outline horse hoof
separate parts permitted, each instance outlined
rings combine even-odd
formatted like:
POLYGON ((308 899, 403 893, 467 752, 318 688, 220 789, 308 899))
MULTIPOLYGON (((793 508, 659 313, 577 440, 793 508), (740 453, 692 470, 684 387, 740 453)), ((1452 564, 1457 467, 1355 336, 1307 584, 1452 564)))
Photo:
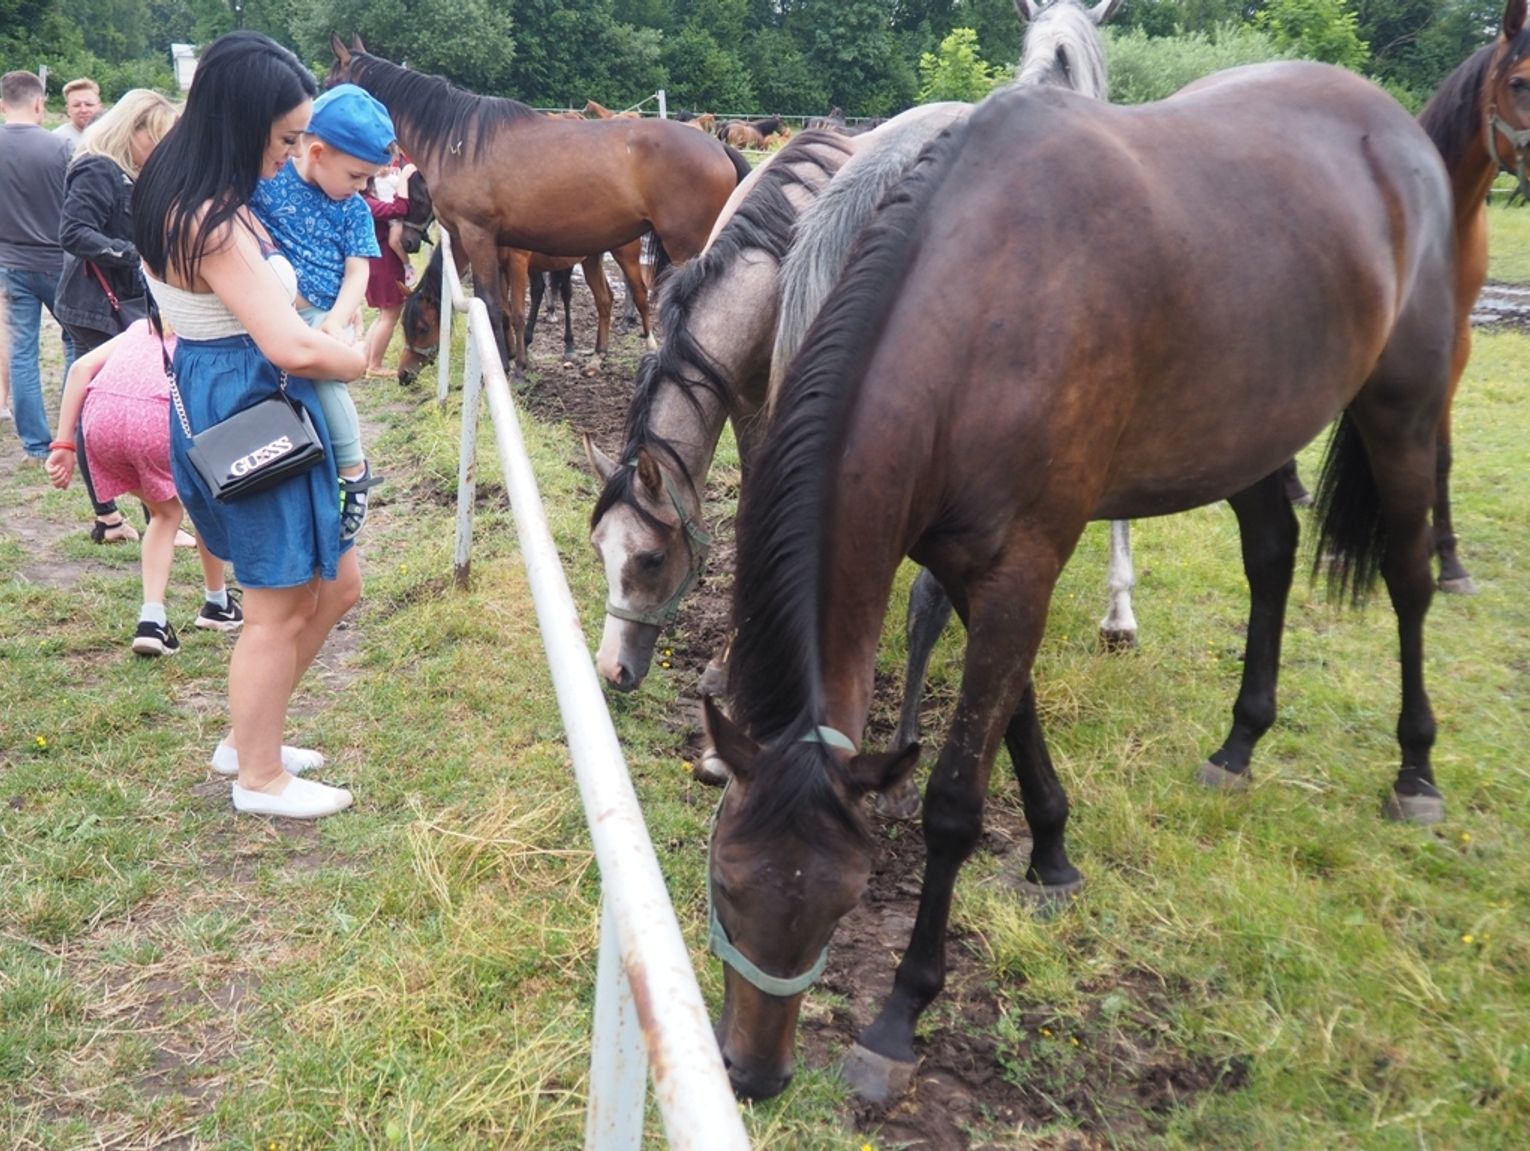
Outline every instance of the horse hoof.
POLYGON ((1084 887, 1084 878, 1080 875, 1067 882, 1056 884, 1038 884, 1021 873, 1017 879, 1011 871, 1004 884, 1014 890, 1022 903, 1037 919, 1048 920, 1056 916, 1071 904, 1084 887))
POLYGON ((725 761, 716 755, 715 749, 706 747, 693 770, 693 778, 704 785, 716 787, 724 786, 731 780, 731 773, 725 761))
POLYGON ((701 694, 719 698, 725 694, 727 689, 727 673, 726 666, 715 659, 706 665, 698 684, 698 690, 701 694))
POLYGON ((1131 650, 1137 647, 1138 639, 1136 630, 1109 629, 1102 627, 1099 633, 1101 646, 1106 652, 1119 653, 1131 650))
POLYGON ((1403 795, 1393 790, 1383 803, 1383 816, 1390 821, 1425 826, 1430 826, 1443 822, 1445 818, 1445 805, 1442 797, 1426 795, 1403 795))
POLYGON ((1202 765, 1197 774, 1197 781, 1210 790, 1221 791, 1247 791, 1251 785, 1250 774, 1233 772, 1209 761, 1202 765))
POLYGON ((1444 593, 1469 596, 1478 594, 1478 589, 1470 575, 1464 575, 1460 577, 1448 578, 1441 578, 1438 582, 1439 590, 1444 593))
POLYGON ((919 816, 921 809, 921 796, 916 786, 909 782, 903 787, 890 792, 871 792, 871 802, 874 812, 881 818, 888 821, 905 822, 913 821, 919 816))
POLYGON ((840 1074, 857 1097, 866 1102, 878 1106, 885 1106, 908 1091, 912 1084, 917 1062, 894 1060, 876 1053, 857 1043, 852 1045, 840 1065, 840 1074))

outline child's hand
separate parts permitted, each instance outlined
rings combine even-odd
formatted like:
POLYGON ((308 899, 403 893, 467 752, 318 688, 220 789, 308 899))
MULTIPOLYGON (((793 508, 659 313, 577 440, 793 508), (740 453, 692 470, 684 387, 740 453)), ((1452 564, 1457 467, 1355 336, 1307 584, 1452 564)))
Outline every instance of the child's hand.
POLYGON ((340 317, 335 316, 331 311, 318 326, 318 330, 336 339, 346 343, 351 343, 345 331, 346 326, 340 317))
POLYGON ((45 463, 45 469, 53 486, 59 489, 66 489, 71 482, 75 463, 75 452, 59 448, 51 451, 45 463))

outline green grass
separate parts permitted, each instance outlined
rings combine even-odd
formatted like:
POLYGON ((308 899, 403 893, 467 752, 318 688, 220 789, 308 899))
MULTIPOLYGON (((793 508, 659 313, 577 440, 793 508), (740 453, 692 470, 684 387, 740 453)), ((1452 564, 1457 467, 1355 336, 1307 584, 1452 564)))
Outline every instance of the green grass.
MULTIPOLYGON (((0 535, 0 1147, 175 1146, 230 1148, 577 1148, 582 1141, 599 885, 487 430, 471 592, 450 591, 456 418, 387 384, 355 390, 389 477, 363 545, 367 597, 344 644, 300 694, 291 734, 330 753, 326 777, 356 789, 356 810, 308 829, 234 819, 204 759, 223 729, 227 641, 195 632, 174 661, 136 661, 125 648, 138 598, 136 552, 85 543, 82 496, 42 489, 37 473, 0 467, 0 492, 14 523, 70 525, 63 540, 0 535)), ((1395 765, 1396 633, 1384 599, 1356 613, 1334 608, 1301 582, 1292 596, 1278 724, 1258 750, 1254 792, 1234 798, 1201 793, 1190 774, 1221 736, 1239 672, 1245 599, 1232 514, 1223 506, 1137 525, 1141 650, 1123 658, 1101 655, 1093 637, 1103 602, 1104 529, 1092 529, 1060 584, 1037 672, 1051 747, 1074 804, 1072 849, 1090 884, 1075 906, 1049 922, 1028 918, 993 880, 999 861, 981 854, 961 876, 955 917, 1000 998, 997 1073, 1060 1102, 1049 1132, 978 1113, 970 1121, 975 1146, 1060 1147, 1092 1114, 1068 1102, 1094 1089, 1124 1115, 1123 1078, 1158 1060, 1206 1072, 1177 1108, 1121 1123, 1118 1145, 1160 1148, 1517 1148, 1530 1128, 1530 817, 1524 749, 1530 745, 1530 564, 1526 558, 1529 341, 1513 333, 1479 334, 1456 407, 1457 519, 1481 596, 1436 599, 1428 628, 1430 689, 1441 728, 1435 761, 1452 816, 1433 831, 1388 825, 1377 812, 1395 765)), ((706 995, 721 994, 700 910, 709 792, 682 771, 675 679, 657 667, 644 691, 611 705, 706 995)), ((525 422, 526 436, 592 646, 605 589, 584 537, 593 490, 571 430, 525 422)), ((892 1146, 851 1128, 843 1089, 827 1068, 807 1065, 782 1099, 745 1111, 757 1146, 812 1149, 892 1146)), ((931 691, 949 701, 959 679, 960 641, 952 634, 937 651, 931 691)), ((171 616, 195 610, 196 566, 177 558, 171 616)), ((943 1000, 929 1011, 924 1031, 969 1025, 943 1000)), ((883 669, 900 674, 901 627, 888 628, 883 669)), ((722 489, 736 485, 737 457, 726 450, 713 474, 722 489)), ((1014 809, 1014 784, 1000 763, 993 802, 1014 809)))

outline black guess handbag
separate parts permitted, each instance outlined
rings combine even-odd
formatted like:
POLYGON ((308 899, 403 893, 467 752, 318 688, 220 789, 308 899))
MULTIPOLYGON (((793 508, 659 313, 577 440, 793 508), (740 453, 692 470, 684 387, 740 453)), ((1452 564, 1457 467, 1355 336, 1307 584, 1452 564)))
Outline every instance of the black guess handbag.
POLYGON ((215 498, 221 502, 230 502, 268 489, 319 464, 325 457, 325 449, 306 409, 286 394, 287 373, 282 371, 277 393, 197 433, 192 432, 161 330, 162 352, 172 400, 182 429, 191 442, 187 456, 215 498))

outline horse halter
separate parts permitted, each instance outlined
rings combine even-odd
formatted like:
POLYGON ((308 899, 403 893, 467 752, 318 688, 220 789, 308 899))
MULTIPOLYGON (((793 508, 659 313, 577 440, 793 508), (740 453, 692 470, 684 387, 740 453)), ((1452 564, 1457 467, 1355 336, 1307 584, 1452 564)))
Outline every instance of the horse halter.
POLYGON ((1496 135, 1500 133, 1510 142, 1515 158, 1515 166, 1513 170, 1518 182, 1514 194, 1523 199, 1530 200, 1530 177, 1527 173, 1527 152, 1530 148, 1530 128, 1517 130, 1500 117, 1495 103, 1489 105, 1487 123, 1488 149, 1502 171, 1509 172, 1509 167, 1498 159, 1496 135))
MULTIPOLYGON (((680 602, 700 576, 712 538, 699 522, 687 514, 669 472, 660 470, 666 492, 675 511, 684 534, 689 560, 687 574, 675 592, 659 607, 651 612, 625 608, 608 600, 606 607, 606 614, 625 621, 662 627, 669 623, 678 613, 680 602)), ((636 460, 628 460, 625 466, 636 468, 636 460)))
MULTIPOLYGON (((715 910, 714 889, 712 878, 712 843, 715 838, 715 827, 728 791, 726 787, 712 818, 712 834, 709 838, 707 891, 708 933, 709 948, 714 955, 757 989, 766 994, 780 998, 790 998, 805 992, 822 974, 828 962, 829 946, 826 942, 816 960, 804 971, 793 977, 778 977, 765 972, 733 945, 715 910)), ((853 752, 856 746, 847 736, 831 727, 819 725, 797 742, 815 742, 853 752)))

